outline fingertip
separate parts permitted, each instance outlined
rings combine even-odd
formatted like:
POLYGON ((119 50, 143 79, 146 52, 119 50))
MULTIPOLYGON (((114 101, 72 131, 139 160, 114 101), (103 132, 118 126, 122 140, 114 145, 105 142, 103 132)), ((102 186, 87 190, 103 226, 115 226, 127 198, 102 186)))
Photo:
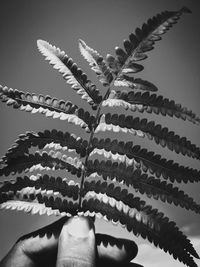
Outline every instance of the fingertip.
POLYGON ((77 217, 73 217, 68 220, 63 227, 63 231, 67 231, 70 234, 75 237, 87 237, 91 230, 94 231, 94 224, 92 220, 90 218, 86 217, 82 217, 76 216, 77 217))

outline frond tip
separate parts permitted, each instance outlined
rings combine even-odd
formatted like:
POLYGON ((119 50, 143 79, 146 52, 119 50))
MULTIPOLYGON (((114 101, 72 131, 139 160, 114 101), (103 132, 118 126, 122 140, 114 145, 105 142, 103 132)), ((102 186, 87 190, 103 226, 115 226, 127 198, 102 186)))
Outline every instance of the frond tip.
POLYGON ((135 62, 142 60, 147 58, 146 52, 151 51, 154 47, 155 42, 161 39, 161 35, 165 34, 177 21, 183 13, 190 13, 189 9, 184 7, 176 12, 165 11, 150 19, 139 28, 136 29, 134 35, 132 32, 129 36, 129 41, 128 39, 124 41, 124 49, 117 47, 115 49, 116 54, 116 58, 110 55, 107 55, 107 61, 110 68, 117 77, 121 73, 125 74, 134 72, 138 72, 142 70, 143 66, 136 63, 135 62))
POLYGON ((97 75, 99 79, 100 82, 105 86, 109 86, 113 79, 113 76, 111 71, 104 60, 102 56, 95 50, 86 45, 86 44, 83 40, 79 40, 79 47, 80 51, 84 58, 88 61, 91 68, 97 75))

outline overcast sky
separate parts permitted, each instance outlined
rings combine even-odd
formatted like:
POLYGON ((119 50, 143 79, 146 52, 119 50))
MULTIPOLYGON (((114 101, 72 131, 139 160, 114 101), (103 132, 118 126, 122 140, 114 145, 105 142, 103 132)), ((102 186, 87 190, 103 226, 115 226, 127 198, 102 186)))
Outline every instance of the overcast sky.
MULTIPOLYGON (((81 56, 78 49, 78 38, 82 39, 90 46, 97 50, 104 56, 108 53, 114 54, 114 46, 122 46, 123 41, 132 32, 149 18, 158 13, 165 10, 177 10, 186 5, 192 10, 192 14, 183 16, 179 22, 164 36, 162 41, 156 43, 154 50, 148 53, 149 57, 144 63, 145 70, 136 76, 153 82, 159 89, 159 93, 182 104, 200 115, 200 107, 199 102, 200 96, 199 89, 200 79, 199 70, 200 55, 199 51, 200 35, 199 31, 200 23, 200 6, 199 1, 166 0, 103 0, 99 1, 91 0, 78 1, 28 0, 0 0, 1 13, 0 34, 0 84, 37 94, 50 95, 62 99, 70 100, 74 103, 79 105, 82 103, 68 85, 67 87, 58 73, 50 67, 38 51, 36 45, 36 39, 44 39, 61 48, 81 66, 91 79, 95 79, 95 75, 90 70, 87 63, 81 56)), ((1 135, 0 142, 0 156, 4 155, 6 151, 14 142, 18 135, 27 131, 41 131, 55 128, 65 131, 71 129, 65 122, 48 119, 41 115, 33 115, 8 108, 5 104, 0 104, 1 135)), ((18 237, 50 222, 56 219, 43 216, 33 216, 15 212, 3 211, 0 214, 0 258, 5 254, 18 237)), ((122 230, 104 222, 97 222, 97 230, 102 232, 106 231, 115 235, 133 238, 139 245, 139 254, 135 261, 147 267, 160 266, 183 266, 179 262, 175 262, 172 257, 158 249, 153 248, 146 240, 138 239, 122 230)), ((152 202, 163 211, 182 228, 185 233, 190 236, 200 254, 200 220, 199 216, 173 206, 152 202)), ((182 136, 187 136, 196 145, 200 146, 199 136, 200 132, 199 127, 176 119, 155 117, 156 121, 171 128, 182 136)), ((178 156, 164 150, 164 156, 176 160, 181 163, 199 169, 199 162, 178 156)), ((200 204, 199 184, 188 185, 181 186, 200 204)), ((160 148, 155 147, 159 153, 160 148)))

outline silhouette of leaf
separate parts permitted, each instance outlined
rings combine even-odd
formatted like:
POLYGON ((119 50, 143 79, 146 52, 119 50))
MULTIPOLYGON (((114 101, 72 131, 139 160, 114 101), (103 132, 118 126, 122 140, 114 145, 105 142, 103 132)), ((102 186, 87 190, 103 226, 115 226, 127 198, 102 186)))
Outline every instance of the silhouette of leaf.
POLYGON ((172 100, 167 99, 160 95, 158 96, 155 94, 151 94, 148 92, 142 93, 138 92, 136 93, 132 91, 131 92, 123 91, 117 91, 112 90, 109 98, 103 101, 102 106, 117 107, 121 107, 135 111, 143 112, 152 113, 152 112, 158 115, 168 116, 172 117, 174 116, 181 119, 190 121, 195 124, 200 124, 200 118, 190 110, 184 107, 179 104, 177 104, 172 100))
MULTIPOLYGON (((97 173, 93 173, 88 177, 84 185, 85 191, 94 191, 97 193, 106 193, 110 196, 116 198, 115 193, 117 194, 119 200, 123 201, 123 194, 121 191, 121 183, 125 184, 134 188, 136 192, 138 191, 142 194, 146 194, 146 196, 150 198, 152 197, 157 200, 159 199, 164 202, 172 203, 177 206, 180 206, 185 209, 194 211, 196 213, 200 213, 200 206, 195 201, 182 191, 170 184, 165 181, 160 181, 160 180, 142 173, 139 169, 134 170, 134 167, 127 167, 126 164, 112 164, 110 168, 110 172, 105 171, 105 166, 98 162, 98 173, 102 174, 98 177, 97 173), (108 183, 109 180, 114 182, 112 183, 108 183), (102 180, 107 180, 103 183, 102 180), (104 167, 102 170, 99 168, 104 167), (94 178, 95 180, 89 181, 94 178), (121 168, 119 172, 120 166, 121 168)), ((89 163, 92 164, 92 162, 89 163)))
POLYGON ((129 36, 129 40, 124 40, 124 46, 125 50, 119 47, 115 47, 116 56, 116 60, 112 55, 107 55, 107 61, 109 66, 112 70, 117 77, 121 72, 128 73, 126 70, 132 69, 136 69, 136 73, 140 71, 144 68, 140 65, 132 65, 137 61, 147 58, 147 56, 145 53, 153 49, 156 41, 161 40, 160 34, 161 35, 167 32, 180 17, 184 13, 190 13, 190 9, 184 7, 176 12, 165 11, 149 20, 143 24, 141 29, 139 28, 135 29, 135 34, 131 33, 129 36))
MULTIPOLYGON (((144 68, 143 66, 137 63, 132 62, 130 61, 127 67, 122 70, 122 74, 131 74, 139 72, 143 70, 144 68)), ((126 75, 125 76, 126 78, 126 75)))
POLYGON ((46 130, 43 132, 34 133, 36 132, 26 132, 25 134, 21 134, 19 137, 8 151, 2 159, 4 162, 8 161, 13 158, 16 158, 25 154, 28 154, 31 147, 37 147, 40 149, 46 149, 46 148, 58 150, 60 149, 67 152, 76 151, 81 157, 85 157, 86 155, 86 150, 88 146, 88 141, 82 139, 82 138, 78 137, 74 134, 71 134, 67 132, 63 133, 62 131, 58 131, 55 129, 51 131, 46 130))
MULTIPOLYGON (((96 153, 105 157, 108 161, 106 164, 108 169, 110 165, 111 167, 112 162, 107 159, 111 159, 115 161, 118 160, 123 163, 126 163, 127 166, 132 166, 136 168, 141 168, 145 172, 149 171, 152 174, 157 176, 155 177, 159 177, 162 175, 163 179, 168 179, 172 182, 176 181, 180 183, 181 182, 187 183, 188 182, 200 182, 200 171, 192 168, 182 166, 176 163, 172 160, 168 160, 153 152, 149 151, 146 149, 142 149, 139 145, 135 145, 131 142, 118 142, 118 140, 102 139, 93 138, 92 142, 92 146, 90 156, 96 153)), ((97 168, 97 165, 94 166, 97 168)))
POLYGON ((44 169, 51 169, 55 170, 60 169, 65 169, 73 174, 76 174, 79 178, 81 175, 83 165, 79 158, 73 158, 66 156, 66 155, 59 152, 50 151, 50 152, 43 151, 42 153, 36 151, 35 154, 32 154, 20 156, 16 158, 12 158, 5 163, 1 162, 0 169, 0 173, 1 177, 3 175, 7 176, 11 174, 20 173, 24 171, 26 172, 31 171, 29 172, 39 169, 43 170, 44 169))
POLYGON ((101 55, 95 50, 86 45, 86 44, 83 40, 79 40, 79 47, 80 51, 84 58, 88 61, 91 68, 97 75, 100 82, 105 86, 110 86, 108 85, 112 82, 113 78, 112 74, 109 68, 101 55))
POLYGON ((128 87, 132 89, 148 91, 157 91, 158 89, 155 85, 145 80, 138 78, 128 77, 130 76, 125 75, 121 75, 115 80, 114 85, 115 86, 123 86, 128 87))
POLYGON ((9 90, 7 86, 4 87, 0 86, 0 100, 8 105, 13 107, 13 108, 22 110, 33 113, 33 114, 38 113, 44 114, 47 117, 59 118, 61 120, 66 120, 70 123, 80 126, 88 131, 91 126, 86 123, 93 123, 95 117, 90 116, 89 112, 85 112, 82 108, 80 109, 75 105, 70 102, 66 102, 63 100, 58 100, 49 96, 38 95, 23 92, 16 89, 14 91, 11 87, 9 90))
POLYGON ((43 196, 40 194, 38 194, 36 199, 34 199, 34 202, 29 202, 21 200, 7 200, 7 198, 6 194, 3 194, 3 199, 4 197, 6 202, 4 202, 0 205, 0 209, 10 209, 12 210, 23 211, 27 213, 43 215, 45 214, 49 216, 51 215, 58 216, 66 216, 70 217, 75 215, 78 207, 78 204, 71 201, 65 199, 62 201, 59 197, 47 196, 43 196))
POLYGON ((47 42, 42 40, 38 40, 37 43, 38 48, 41 53, 45 56, 46 60, 50 61, 50 64, 61 73, 63 77, 69 85, 70 83, 72 87, 72 88, 77 91, 78 94, 82 95, 83 100, 84 99, 94 107, 94 110, 97 106, 96 105, 100 103, 102 99, 102 98, 99 94, 99 90, 97 89, 95 84, 94 84, 89 80, 88 79, 86 74, 82 72, 82 71, 73 60, 66 55, 64 51, 62 51, 54 46, 53 46, 47 42))
POLYGON ((107 113, 107 114, 101 116, 100 122, 95 131, 95 133, 102 131, 109 131, 120 132, 120 131, 125 133, 129 132, 137 136, 142 137, 146 137, 150 140, 154 139, 155 142, 163 147, 166 147, 172 151, 174 151, 179 154, 180 152, 184 155, 198 159, 200 159, 200 149, 184 137, 181 137, 173 132, 174 131, 169 131, 167 127, 161 128, 163 127, 159 124, 156 125, 154 121, 147 121, 147 119, 141 119, 138 117, 129 116, 114 114, 107 113))
POLYGON ((51 196, 51 195, 55 196, 73 198, 73 200, 78 200, 79 185, 80 184, 76 183, 72 180, 68 181, 67 178, 56 177, 56 178, 52 176, 50 177, 46 174, 44 175, 39 175, 35 176, 33 175, 29 177, 27 176, 21 177, 17 177, 15 181, 16 182, 5 182, 0 188, 0 196, 2 196, 2 194, 7 194, 10 199, 18 199, 18 200, 27 198, 27 202, 29 199, 29 201, 38 194, 51 196))
POLYGON ((39 213, 41 215, 45 214, 50 215, 62 215, 71 216, 76 213, 77 205, 78 196, 79 188, 79 184, 75 183, 73 180, 67 181, 67 178, 55 177, 50 177, 47 175, 36 175, 38 176, 31 175, 30 177, 26 176, 22 177, 17 177, 15 181, 9 182, 4 182, 0 189, 0 209, 12 209, 22 210, 25 212, 30 212, 33 214, 39 213))

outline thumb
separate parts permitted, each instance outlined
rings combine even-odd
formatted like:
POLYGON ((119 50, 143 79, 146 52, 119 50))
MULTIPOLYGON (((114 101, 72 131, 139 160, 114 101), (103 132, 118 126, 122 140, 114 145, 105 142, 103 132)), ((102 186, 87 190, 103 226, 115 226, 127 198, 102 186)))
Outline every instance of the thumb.
POLYGON ((94 225, 91 219, 83 217, 73 217, 68 220, 64 225, 61 231, 59 239, 58 248, 57 261, 56 266, 59 267, 95 267, 96 249, 95 240, 94 225))

